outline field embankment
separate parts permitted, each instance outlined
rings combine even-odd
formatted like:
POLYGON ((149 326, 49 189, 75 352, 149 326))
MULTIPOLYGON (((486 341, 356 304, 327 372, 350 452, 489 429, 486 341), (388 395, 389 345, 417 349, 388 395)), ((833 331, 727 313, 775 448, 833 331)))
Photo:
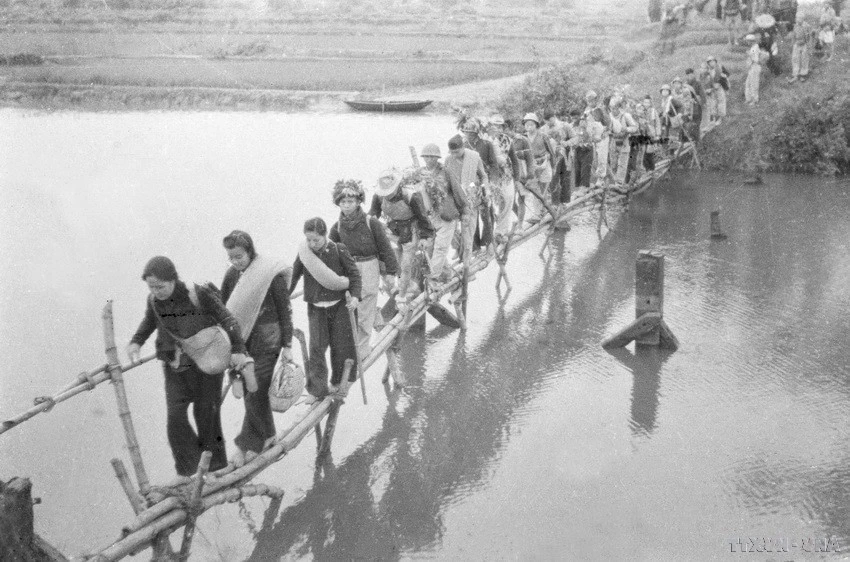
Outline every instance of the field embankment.
MULTIPOLYGON (((0 66, 0 103, 37 107, 180 108, 303 108, 313 103, 357 95, 366 98, 493 80, 527 73, 535 68, 579 57, 587 44, 596 44, 618 35, 634 14, 618 2, 608 0, 612 7, 589 10, 567 0, 536 10, 518 12, 509 5, 484 8, 414 1, 379 7, 365 2, 329 2, 322 11, 308 8, 257 12, 234 4, 226 9, 106 9, 112 4, 80 1, 75 8, 36 8, 12 1, 0 35, 0 56, 31 55, 41 63, 0 66)), ((148 5, 130 0, 117 5, 148 5)))

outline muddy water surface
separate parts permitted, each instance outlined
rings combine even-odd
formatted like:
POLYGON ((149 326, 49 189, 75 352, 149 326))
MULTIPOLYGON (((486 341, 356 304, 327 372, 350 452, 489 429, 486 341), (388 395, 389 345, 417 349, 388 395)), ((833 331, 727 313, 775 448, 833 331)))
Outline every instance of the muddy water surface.
MULTIPOLYGON (((408 335, 402 361, 411 383, 402 392, 386 393, 376 380, 383 364, 367 375, 369 406, 352 397, 340 415, 332 459, 317 466, 311 440, 258 479, 287 491, 280 503, 257 498, 218 508, 201 520, 193 560, 247 560, 367 558, 514 559, 708 559, 729 557, 729 541, 742 537, 834 538, 850 549, 850 437, 850 319, 850 198, 847 184, 806 178, 768 177, 765 186, 742 186, 739 177, 706 174, 677 177, 632 200, 629 211, 601 241, 589 216, 538 256, 542 239, 516 249, 508 265, 514 290, 502 305, 494 291, 495 271, 485 271, 473 285, 467 334, 428 324, 426 333, 408 335), (656 249, 666 255, 665 317, 683 345, 673 354, 644 349, 606 353, 598 343, 634 318, 634 259, 639 249, 656 249), (709 240, 708 213, 720 207, 727 240, 709 240)), ((0 346, 7 365, 0 374, 0 416, 4 419, 103 360, 99 311, 106 298, 115 299, 116 331, 123 346, 143 313, 145 288, 138 276, 146 258, 161 252, 173 257, 184 279, 220 281, 227 264, 219 239, 234 227, 252 232, 261 252, 293 258, 302 220, 317 214, 333 219, 328 187, 339 177, 373 178, 385 165, 408 163, 407 144, 444 143, 453 132, 450 118, 427 116, 228 114, 41 114, 0 111, 0 186, 2 190, 0 346)), ((108 465, 113 456, 127 458, 111 388, 103 386, 0 436, 0 478, 28 475, 43 503, 36 507, 37 530, 65 552, 73 555, 109 543, 132 515, 108 465)), ((158 366, 149 365, 126 374, 128 392, 148 469, 155 482, 172 478, 172 466, 164 432, 164 398, 158 366)), ((225 436, 232 441, 241 423, 241 403, 228 397, 224 408, 225 436)), ((306 327, 305 304, 296 302, 296 325, 306 327)), ((303 411, 298 407, 277 419, 282 427, 303 411)), ((808 557, 798 546, 786 558, 808 557)))

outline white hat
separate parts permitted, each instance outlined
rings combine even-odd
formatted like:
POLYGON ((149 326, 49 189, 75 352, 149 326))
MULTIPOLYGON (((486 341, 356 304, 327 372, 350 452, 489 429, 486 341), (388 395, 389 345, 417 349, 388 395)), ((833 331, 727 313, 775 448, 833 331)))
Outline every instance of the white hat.
POLYGON ((528 122, 526 121, 531 121, 535 122, 539 127, 540 123, 540 122, 536 114, 532 112, 528 112, 523 118, 523 123, 528 122))
POLYGON ((492 125, 498 125, 500 126, 505 124, 505 120, 501 114, 494 114, 494 115, 490 117, 489 122, 492 125))
POLYGON ((381 196, 388 196, 395 192, 401 182, 403 175, 401 171, 395 168, 386 170, 380 174, 376 188, 376 195, 381 196))

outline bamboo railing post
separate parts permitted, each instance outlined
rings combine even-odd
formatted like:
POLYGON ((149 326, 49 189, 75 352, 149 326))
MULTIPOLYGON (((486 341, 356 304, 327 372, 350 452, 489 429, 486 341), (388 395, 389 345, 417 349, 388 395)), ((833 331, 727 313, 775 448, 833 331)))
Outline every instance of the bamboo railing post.
MULTIPOLYGON (((367 406, 367 400, 365 382, 365 372, 366 368, 363 361, 360 348, 357 343, 358 326, 354 310, 348 309, 346 305, 353 340, 355 345, 355 351, 357 362, 358 376, 362 393, 363 404, 367 406)), ((346 383, 349 377, 343 372, 343 378, 340 382, 341 385, 346 383)), ((351 299, 350 293, 346 292, 346 304, 347 306, 351 299)), ((348 361, 344 364, 348 367, 348 361)))
POLYGON ((146 507, 143 499, 136 491, 133 486, 131 478, 127 472, 123 462, 117 458, 112 458, 111 463, 117 478, 124 492, 128 499, 135 514, 141 513, 146 507))
POLYGON ((130 411, 115 341, 112 306, 112 301, 108 300, 103 310, 103 329, 106 357, 109 365, 108 372, 114 387, 119 414, 124 429, 125 437, 141 494, 146 495, 150 488, 149 480, 143 462, 130 411))
POLYGON ((208 471, 212 455, 211 451, 203 451, 195 476, 196 480, 193 483, 192 496, 191 496, 187 522, 184 531, 183 539, 178 557, 178 560, 183 561, 188 560, 190 549, 194 534, 197 516, 198 504, 200 501, 202 509, 202 494, 205 476, 208 471))

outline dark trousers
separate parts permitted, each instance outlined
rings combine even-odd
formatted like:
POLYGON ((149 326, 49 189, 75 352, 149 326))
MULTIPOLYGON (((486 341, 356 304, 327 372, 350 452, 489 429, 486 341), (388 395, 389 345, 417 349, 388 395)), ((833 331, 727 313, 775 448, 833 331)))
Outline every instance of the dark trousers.
POLYGON ((222 433, 219 404, 222 388, 223 374, 211 375, 202 372, 193 365, 179 372, 174 372, 166 362, 164 366, 167 409, 167 433, 177 473, 182 476, 195 474, 203 450, 212 452, 210 470, 217 470, 227 465, 225 444, 222 433), (193 414, 198 433, 191 427, 188 417, 188 408, 191 403, 193 407, 193 414))
POLYGON ((471 250, 475 251, 483 247, 488 247, 493 240, 494 224, 491 208, 486 204, 481 204, 479 208, 479 216, 482 224, 476 226, 471 250))
POLYGON ((655 165, 656 153, 654 152, 645 151, 643 158, 643 165, 645 170, 651 171, 655 171, 655 165))
POLYGON ((348 379, 355 382, 357 373, 357 357, 353 333, 345 303, 342 299, 339 303, 327 308, 318 307, 308 303, 309 330, 310 334, 309 365, 306 385, 308 393, 317 397, 322 397, 328 394, 328 368, 325 355, 330 346, 331 364, 331 385, 340 385, 346 359, 354 359, 354 366, 348 379))
POLYGON ((274 420, 268 394, 277 360, 278 353, 268 353, 254 356, 254 366, 258 387, 257 392, 249 392, 244 395, 245 415, 240 433, 235 439, 236 446, 245 451, 261 452, 265 441, 276 434, 274 420))
POLYGON ((577 172, 576 181, 576 187, 590 187, 590 182, 593 158, 593 146, 579 146, 575 148, 575 164, 577 172))

